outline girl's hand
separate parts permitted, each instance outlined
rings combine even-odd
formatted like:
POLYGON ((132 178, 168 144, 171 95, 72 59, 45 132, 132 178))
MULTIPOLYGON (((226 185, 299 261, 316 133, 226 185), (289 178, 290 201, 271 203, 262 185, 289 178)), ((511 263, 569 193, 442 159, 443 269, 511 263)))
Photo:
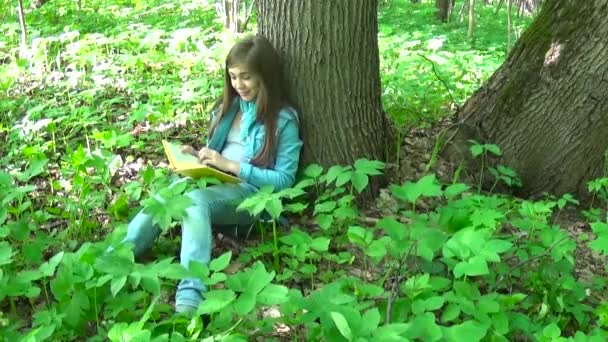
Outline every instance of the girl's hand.
POLYGON ((212 149, 204 147, 198 153, 198 157, 200 161, 203 165, 208 165, 233 174, 238 175, 240 171, 240 164, 236 162, 230 160, 224 157, 218 152, 212 149))
POLYGON ((196 150, 191 146, 189 145, 182 145, 181 148, 181 152, 193 155, 193 156, 197 156, 196 150))

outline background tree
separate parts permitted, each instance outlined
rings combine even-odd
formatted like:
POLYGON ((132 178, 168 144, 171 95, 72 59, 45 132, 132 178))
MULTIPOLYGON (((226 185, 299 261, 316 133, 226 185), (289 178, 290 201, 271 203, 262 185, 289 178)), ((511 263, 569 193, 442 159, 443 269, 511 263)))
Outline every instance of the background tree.
POLYGON ((25 15, 23 6, 23 2, 22 0, 18 0, 18 17, 20 25, 21 30, 20 39, 20 48, 19 53, 21 58, 25 58, 27 54, 27 28, 25 19, 25 15))
POLYGON ((444 22, 448 22, 449 21, 455 4, 455 0, 436 0, 435 3, 436 11, 436 15, 437 19, 444 22))
POLYGON ((379 58, 377 38, 377 0, 361 0, 311 1, 289 0, 281 1, 259 0, 259 33, 269 38, 283 56, 288 84, 293 98, 301 113, 302 129, 305 145, 303 156, 304 163, 316 162, 326 166, 338 164, 350 164, 358 158, 365 157, 369 159, 385 160, 388 144, 394 144, 389 133, 389 124, 381 108, 379 69, 379 58))
POLYGON ((224 27, 235 33, 245 31, 252 15, 256 0, 252 0, 248 1, 244 0, 218 0, 215 5, 217 13, 224 22, 224 27))
MULTIPOLYGON (((522 15, 531 15, 537 11, 542 5, 542 0, 513 0, 512 3, 517 7, 518 11, 518 16, 522 15)), ((500 0, 497 7, 497 12, 505 2, 505 0, 500 0)))
POLYGON ((587 181, 602 175, 605 153, 608 147, 608 98, 605 93, 608 82, 608 23, 604 15, 608 9, 608 0, 581 2, 548 0, 535 20, 518 41, 505 62, 493 75, 466 103, 459 112, 459 117, 464 123, 461 130, 463 142, 470 138, 478 138, 501 147, 504 153, 501 162, 515 169, 524 181, 523 195, 538 195, 545 191, 556 193, 576 192, 583 195, 587 181))

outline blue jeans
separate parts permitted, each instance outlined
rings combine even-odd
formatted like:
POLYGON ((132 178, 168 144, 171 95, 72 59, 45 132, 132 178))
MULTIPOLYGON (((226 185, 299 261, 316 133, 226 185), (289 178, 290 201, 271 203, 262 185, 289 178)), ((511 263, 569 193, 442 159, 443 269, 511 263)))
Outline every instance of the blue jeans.
MULTIPOLYGON (((208 264, 211 258, 212 244, 212 225, 246 225, 254 223, 254 218, 245 211, 236 211, 236 207, 246 198, 255 193, 256 189, 248 184, 227 184, 213 185, 206 188, 193 190, 185 195, 192 199, 192 205, 187 209, 181 225, 182 229, 180 261, 183 266, 187 268, 191 261, 195 261, 208 264)), ((134 244, 134 255, 139 256, 148 249, 159 235, 161 230, 152 223, 152 216, 141 211, 129 224, 127 234, 122 243, 128 242, 134 244)), ((203 294, 206 290, 206 286, 198 279, 193 278, 181 280, 177 289, 175 305, 184 305, 197 307, 203 299, 203 294)))

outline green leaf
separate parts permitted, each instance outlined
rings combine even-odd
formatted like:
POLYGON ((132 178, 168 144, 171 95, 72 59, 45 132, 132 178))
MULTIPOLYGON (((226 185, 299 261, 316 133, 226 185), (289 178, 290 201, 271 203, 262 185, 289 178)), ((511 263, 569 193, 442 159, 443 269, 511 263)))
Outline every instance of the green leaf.
POLYGON ((205 279, 204 283, 207 285, 214 285, 218 283, 226 281, 227 277, 225 273, 217 272, 212 274, 211 275, 208 279, 205 279))
POLYGON ((593 250, 599 252, 604 254, 602 255, 608 256, 608 233, 607 235, 603 235, 600 237, 588 243, 588 246, 593 250))
POLYGON ((275 220, 279 218, 283 210, 283 206, 281 200, 277 198, 271 198, 267 203, 265 208, 266 210, 274 220, 275 220))
POLYGON ((511 242, 503 240, 496 239, 488 241, 485 245, 483 250, 485 250, 493 252, 497 254, 501 254, 509 250, 513 245, 511 242))
POLYGON ((491 229, 495 229, 500 221, 504 216, 503 214, 493 209, 489 208, 476 208, 470 217, 471 222, 474 227, 486 227, 491 229))
POLYGON ((127 279, 127 276, 121 276, 117 278, 113 278, 111 282, 111 292, 113 297, 116 297, 116 294, 123 288, 126 283, 127 279))
POLYGON ((338 175, 336 181, 336 187, 340 187, 344 185, 348 182, 351 181, 353 174, 353 172, 349 170, 346 171, 338 175))
POLYGON ((443 328, 445 341, 451 341, 458 342, 465 341, 470 342, 479 341, 483 339, 487 332, 488 328, 487 326, 475 321, 471 321, 469 320, 457 325, 454 325, 448 328, 443 328))
POLYGON ((415 298, 421 294, 426 290, 431 288, 430 283, 429 285, 430 275, 427 273, 420 275, 415 275, 407 279, 401 286, 402 291, 411 299, 415 298))
POLYGON ((381 170, 385 168, 385 163, 375 160, 370 161, 370 160, 363 158, 355 161, 354 165, 355 171, 368 175, 372 176, 381 174, 381 170))
POLYGON ((421 196, 430 197, 434 197, 442 195, 441 187, 438 183, 434 174, 430 174, 423 177, 415 183, 407 182, 401 186, 391 186, 391 191, 394 196, 402 200, 405 200, 411 203, 415 203, 421 196))
POLYGON ((320 176, 321 175, 323 171, 323 167, 317 164, 309 164, 304 170, 303 172, 305 176, 312 178, 316 178, 320 176))
POLYGON ((477 144, 470 146, 470 150, 473 157, 477 157, 482 154, 484 150, 482 146, 482 145, 477 144))
POLYGON ((108 338, 113 342, 123 341, 123 332, 127 329, 128 325, 127 323, 122 322, 118 323, 117 323, 112 326, 108 333, 108 338))
POLYGON ((509 320, 507 314, 504 312, 498 312, 492 316, 492 324, 497 333, 498 333, 502 335, 506 335, 509 331, 509 320))
POLYGON ((66 315, 66 319, 63 321, 70 326, 75 327, 80 326, 83 322, 85 318, 82 308, 87 309, 89 308, 89 297, 87 296, 85 291, 76 291, 71 297, 67 305, 63 311, 66 315))
POLYGON ((466 191, 470 188, 468 185, 461 183, 457 183, 449 186, 445 189, 444 194, 448 199, 451 199, 462 193, 466 191))
POLYGON ((441 319, 442 322, 447 322, 455 320, 459 316, 461 311, 460 306, 460 305, 453 303, 449 303, 446 307, 442 314, 441 319))
POLYGON ((316 204, 314 210, 313 215, 316 215, 320 213, 328 213, 332 211, 336 208, 338 202, 334 201, 326 201, 321 203, 316 204))
POLYGON ((347 232, 347 236, 350 242, 360 247, 364 248, 370 244, 373 239, 373 233, 367 229, 359 226, 350 226, 347 232))
POLYGON ((230 264, 232 253, 233 252, 229 251, 217 258, 212 260, 209 264, 209 269, 214 272, 218 272, 223 270, 230 264))
POLYGON ((369 178, 366 174, 356 171, 352 174, 352 178, 351 181, 355 189, 360 193, 366 188, 369 182, 369 178))
POLYGON ((444 299, 439 296, 435 296, 427 299, 422 299, 414 300, 412 304, 412 312, 416 315, 422 314, 426 311, 434 311, 442 307, 444 303, 444 299))
POLYGON ((155 297, 160 295, 160 290, 161 288, 159 279, 157 277, 143 276, 141 280, 142 287, 150 293, 155 297))
POLYGON ((205 299, 199 307, 197 311, 197 315, 213 313, 221 310, 233 302, 237 298, 234 292, 230 290, 212 290, 205 293, 205 299))
POLYGON ((233 305, 235 310, 238 315, 243 316, 247 314, 253 310, 255 306, 256 302, 256 294, 251 292, 244 292, 234 301, 233 305))
POLYGON ((326 237, 318 237, 314 239, 313 239, 311 243, 310 244, 310 248, 318 252, 326 252, 328 249, 330 241, 330 239, 326 237))
POLYGON ((482 257, 478 256, 474 256, 467 261, 460 262, 455 266, 453 271, 455 278, 459 278, 463 275, 472 276, 477 276, 489 274, 489 269, 488 269, 486 260, 482 257))
POLYGON ((493 144, 485 144, 484 147, 485 149, 496 156, 501 156, 502 154, 501 150, 500 149, 497 145, 493 144))
MULTIPOLYGON (((63 258, 64 253, 63 251, 53 256, 49 261, 44 263, 39 267, 39 271, 44 275, 42 276, 48 277, 52 276, 54 273, 56 268, 59 264, 63 258)), ((1 256, 0 259, 1 261, 1 256)))
POLYGON ((595 251, 608 255, 608 224, 601 222, 594 222, 590 224, 593 231, 596 235, 596 239, 588 243, 588 246, 595 251))
POLYGON ((289 289, 285 286, 273 284, 268 284, 257 296, 257 300, 260 304, 265 305, 275 305, 285 303, 288 299, 288 295, 289 289))
POLYGON ((407 235, 407 231, 405 225, 398 221, 392 217, 385 217, 377 222, 377 226, 387 232, 391 238, 401 241, 405 239, 407 235))
POLYGON ((407 341, 403 335, 410 329, 411 325, 410 323, 392 323, 392 324, 380 326, 373 332, 373 336, 372 341, 395 342, 400 342, 407 341))
POLYGON ((343 166, 337 165, 333 165, 335 166, 330 167, 325 177, 326 182, 328 185, 335 181, 339 175, 346 171, 347 170, 349 170, 343 166))
POLYGON ((442 296, 436 296, 428 298, 425 301, 425 309, 430 311, 434 311, 440 309, 443 305, 445 301, 442 296))
POLYGON ((382 240, 373 240, 366 249, 365 252, 366 254, 377 262, 384 257, 387 253, 385 242, 382 240))
POLYGON ((336 326, 340 332, 348 341, 352 341, 352 337, 353 338, 351 329, 348 324, 348 323, 345 318, 341 313, 337 312, 331 312, 330 314, 336 326))
POLYGON ((556 323, 551 323, 550 325, 546 326, 543 330, 543 336, 548 338, 552 340, 556 339, 561 336, 561 331, 559 327, 556 323))
POLYGON ((298 203, 290 203, 284 206, 284 208, 287 212, 294 213, 298 214, 303 212, 307 207, 308 209, 308 204, 306 203, 296 202, 298 203))
POLYGON ((381 319, 381 316, 378 308, 372 308, 367 311, 362 315, 361 324, 360 328, 358 330, 358 334, 363 336, 371 334, 375 329, 377 329, 381 319))
POLYGON ((287 198, 292 199, 300 196, 305 194, 307 193, 303 190, 298 188, 286 188, 275 194, 279 198, 287 198))
POLYGON ((303 179, 293 186, 294 188, 303 189, 311 186, 317 183, 312 179, 303 179))
POLYGON ((174 263, 168 265, 159 272, 159 276, 163 277, 163 278, 175 280, 179 280, 189 277, 189 272, 180 264, 174 263))
POLYGON ((0 243, 0 266, 12 263, 12 254, 13 256, 12 248, 8 242, 4 241, 3 241, 1 242, 0 243))
POLYGON ((315 217, 316 222, 319 226, 320 228, 324 230, 328 230, 332 225, 334 220, 333 216, 325 214, 320 214, 315 217))
POLYGON ((17 179, 21 181, 25 182, 38 175, 45 171, 47 168, 48 161, 47 157, 42 159, 35 159, 30 162, 28 169, 24 172, 18 175, 17 179))
POLYGON ((433 313, 428 312, 421 315, 416 316, 411 322, 411 326, 406 335, 405 336, 413 340, 428 341, 439 341, 442 337, 442 331, 440 327, 435 323, 435 317, 433 313))
POLYGON ((270 284, 274 277, 275 273, 266 271, 265 266, 262 262, 258 261, 245 273, 249 277, 247 280, 246 291, 249 291, 255 294, 259 293, 263 288, 270 284))

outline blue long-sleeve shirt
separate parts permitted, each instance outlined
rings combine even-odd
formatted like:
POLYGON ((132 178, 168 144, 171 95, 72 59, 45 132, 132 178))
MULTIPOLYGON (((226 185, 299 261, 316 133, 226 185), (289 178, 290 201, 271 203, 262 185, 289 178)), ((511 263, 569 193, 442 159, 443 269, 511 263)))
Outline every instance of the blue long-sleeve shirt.
MULTIPOLYGON (((255 166, 249 162, 262 150, 266 133, 263 125, 256 122, 251 128, 244 145, 244 159, 240 164, 240 172, 238 177, 257 188, 271 184, 276 192, 292 186, 294 184, 299 162, 300 154, 303 143, 299 136, 299 125, 297 113, 293 108, 287 107, 281 109, 278 116, 276 156, 272 165, 268 168, 255 166)), ((208 142, 208 147, 217 151, 221 152, 226 142, 227 137, 238 109, 238 100, 235 103, 218 124, 213 135, 208 142)))

